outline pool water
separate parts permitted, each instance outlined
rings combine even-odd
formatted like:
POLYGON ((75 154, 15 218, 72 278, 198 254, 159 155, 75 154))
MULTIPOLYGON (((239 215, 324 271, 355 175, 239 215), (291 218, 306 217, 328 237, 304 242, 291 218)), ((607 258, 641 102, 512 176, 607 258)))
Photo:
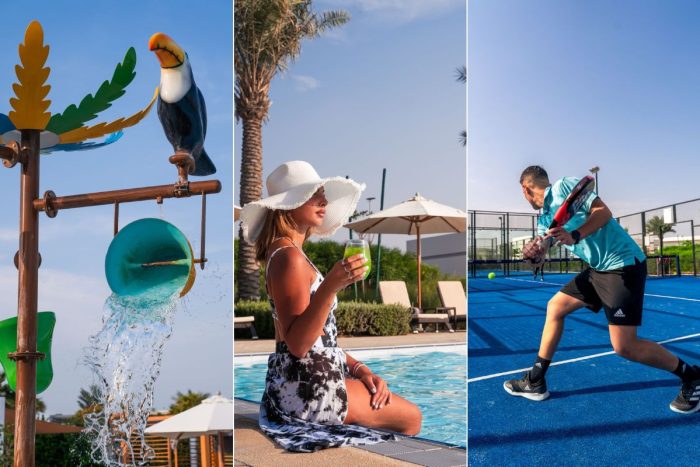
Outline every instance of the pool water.
MULTIPOLYGON (((466 355, 462 353, 432 351, 410 355, 380 355, 364 356, 363 353, 350 351, 351 355, 365 362, 373 372, 384 378, 391 390, 419 406, 423 414, 422 430, 418 436, 465 447, 466 443, 466 355)), ((256 401, 260 401, 263 395, 267 363, 248 364, 236 362, 234 388, 235 397, 256 401)))

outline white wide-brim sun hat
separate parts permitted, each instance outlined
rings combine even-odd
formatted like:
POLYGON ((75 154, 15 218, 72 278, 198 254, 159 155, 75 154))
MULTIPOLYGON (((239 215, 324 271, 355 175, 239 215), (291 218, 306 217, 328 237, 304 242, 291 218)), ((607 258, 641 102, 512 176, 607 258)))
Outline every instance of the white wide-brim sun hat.
POLYGON ((338 228, 347 223, 348 219, 354 212, 361 194, 365 188, 365 184, 360 184, 352 180, 341 177, 321 178, 313 167, 307 161, 292 161, 284 163, 271 172, 266 181, 268 197, 246 204, 239 215, 244 239, 249 242, 254 242, 260 234, 269 210, 290 210, 298 208, 308 201, 316 192, 319 188, 323 187, 327 202, 324 219, 321 225, 313 228, 310 233, 320 236, 329 236, 334 234, 338 228))

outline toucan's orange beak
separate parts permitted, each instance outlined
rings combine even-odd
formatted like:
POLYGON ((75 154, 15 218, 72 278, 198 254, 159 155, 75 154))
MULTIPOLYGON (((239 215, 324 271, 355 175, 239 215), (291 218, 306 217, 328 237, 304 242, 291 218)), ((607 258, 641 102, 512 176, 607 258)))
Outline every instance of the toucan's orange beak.
POLYGON ((185 60, 185 53, 172 38, 163 33, 154 33, 149 40, 149 50, 155 52, 161 65, 161 68, 173 68, 182 65, 185 60))

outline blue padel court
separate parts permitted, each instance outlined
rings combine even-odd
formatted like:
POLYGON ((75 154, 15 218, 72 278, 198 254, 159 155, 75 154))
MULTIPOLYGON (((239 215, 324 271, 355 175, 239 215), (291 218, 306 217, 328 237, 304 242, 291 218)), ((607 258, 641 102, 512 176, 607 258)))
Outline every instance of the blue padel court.
MULTIPOLYGON (((532 366, 538 349, 548 299, 575 274, 545 274, 543 282, 525 274, 506 277, 499 273, 495 279, 478 277, 469 279, 468 453, 470 466, 539 465, 585 466, 622 465, 648 466, 671 465, 697 465, 700 451, 700 412, 687 415, 672 412, 668 407, 680 389, 679 379, 667 372, 624 360, 612 352, 604 312, 594 313, 584 308, 567 317, 563 337, 546 377, 550 398, 540 403, 507 394, 502 387, 505 380, 519 377, 532 366)), ((663 278, 648 278, 643 319, 638 336, 659 342, 689 363, 700 364, 700 278, 674 276, 663 278)))

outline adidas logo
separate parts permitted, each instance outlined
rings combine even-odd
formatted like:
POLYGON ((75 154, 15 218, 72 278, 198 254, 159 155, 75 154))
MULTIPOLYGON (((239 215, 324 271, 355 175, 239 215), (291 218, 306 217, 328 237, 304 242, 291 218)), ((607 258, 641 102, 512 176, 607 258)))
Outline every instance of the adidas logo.
POLYGON ((614 317, 621 318, 627 317, 626 316, 621 309, 620 309, 615 312, 614 317))
POLYGON ((541 368, 542 368, 541 362, 540 364, 539 362, 535 364, 536 367, 541 368))

